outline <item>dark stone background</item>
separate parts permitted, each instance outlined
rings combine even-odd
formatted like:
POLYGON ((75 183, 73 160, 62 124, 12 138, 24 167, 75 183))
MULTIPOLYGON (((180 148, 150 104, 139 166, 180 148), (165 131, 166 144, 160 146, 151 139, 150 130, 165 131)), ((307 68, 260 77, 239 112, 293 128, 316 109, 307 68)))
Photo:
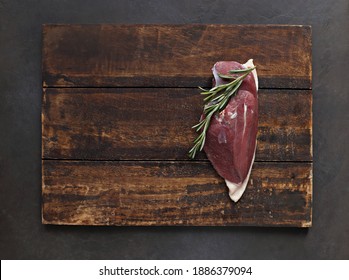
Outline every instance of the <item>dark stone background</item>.
POLYGON ((348 157, 349 127, 348 99, 349 93, 349 0, 330 1, 324 0, 270 1, 266 0, 242 1, 106 1, 84 0, 78 1, 0 0, 0 212, 0 259, 245 259, 349 259, 349 161, 348 157), (308 24, 313 26, 314 164, 314 196, 313 225, 312 229, 231 227, 93 227, 47 226, 41 224, 40 204, 41 172, 40 115, 41 107, 41 27, 42 23, 198 23, 253 24, 308 24))

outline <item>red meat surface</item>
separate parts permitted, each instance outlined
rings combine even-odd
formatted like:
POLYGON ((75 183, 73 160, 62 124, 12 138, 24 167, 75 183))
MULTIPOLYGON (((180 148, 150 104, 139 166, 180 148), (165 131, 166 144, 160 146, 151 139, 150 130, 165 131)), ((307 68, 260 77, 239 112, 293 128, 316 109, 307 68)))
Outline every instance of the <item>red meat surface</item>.
MULTIPOLYGON (((254 69, 243 81, 238 91, 229 101, 225 109, 218 114, 212 117, 211 123, 206 135, 206 140, 204 150, 208 158, 219 175, 224 178, 229 189, 229 195, 234 202, 238 201, 244 192, 246 188, 254 160, 256 148, 256 141, 258 126, 258 98, 257 94, 258 88, 258 80, 256 71, 254 69)), ((232 61, 227 61, 217 62, 212 69, 214 77, 213 85, 220 85, 232 81, 220 78, 217 74, 229 75, 229 70, 247 68, 253 67, 253 61, 249 60, 246 64, 242 64, 232 61)))

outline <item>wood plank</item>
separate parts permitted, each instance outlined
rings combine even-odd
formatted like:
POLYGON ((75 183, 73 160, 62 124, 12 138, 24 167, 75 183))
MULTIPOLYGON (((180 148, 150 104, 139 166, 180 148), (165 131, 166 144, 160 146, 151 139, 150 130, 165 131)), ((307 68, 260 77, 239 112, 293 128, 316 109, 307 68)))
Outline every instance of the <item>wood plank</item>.
POLYGON ((208 162, 188 162, 184 164, 179 161, 169 162, 145 161, 67 161, 43 160, 43 224, 91 225, 240 225, 263 226, 284 226, 307 227, 311 226, 312 163, 255 163, 247 190, 239 202, 235 204, 229 198, 223 179, 219 177, 208 162))
MULTIPOLYGON (((169 88, 93 88, 88 89, 66 88, 46 89, 44 94, 42 114, 42 137, 43 157, 47 159, 142 160, 181 160, 188 159, 187 153, 191 146, 196 134, 191 128, 199 119, 202 109, 202 98, 199 94, 198 89, 190 88, 181 89, 169 88)), ((312 133, 311 112, 311 90, 260 90, 259 97, 259 129, 256 161, 312 161, 311 137, 312 133)), ((197 159, 205 159, 204 152, 197 159)))
POLYGON ((211 67, 216 61, 225 60, 233 60, 244 62, 251 58, 255 60, 258 70, 261 88, 295 88, 310 89, 312 72, 311 65, 311 26, 269 25, 205 25, 201 24, 179 25, 102 25, 43 25, 43 87, 52 87, 186 87, 211 86, 211 67))

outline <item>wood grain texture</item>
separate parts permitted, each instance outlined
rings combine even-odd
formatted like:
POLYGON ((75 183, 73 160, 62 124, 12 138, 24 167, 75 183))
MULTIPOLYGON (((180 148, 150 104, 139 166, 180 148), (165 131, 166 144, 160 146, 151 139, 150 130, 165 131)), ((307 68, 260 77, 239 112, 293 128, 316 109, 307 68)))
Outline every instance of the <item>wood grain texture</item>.
POLYGON ((211 67, 218 60, 232 60, 244 62, 253 57, 258 68, 261 88, 295 88, 310 89, 312 72, 311 63, 311 31, 310 26, 262 25, 202 25, 198 24, 182 25, 100 25, 43 25, 43 87, 115 87, 119 86, 128 87, 186 87, 211 86, 211 67))
POLYGON ((188 162, 184 163, 177 161, 170 162, 145 161, 116 161, 112 162, 94 161, 83 162, 79 161, 62 161, 44 160, 43 179, 43 223, 57 224, 92 225, 229 225, 288 226, 307 227, 311 224, 312 163, 256 163, 253 169, 250 181, 246 191, 241 200, 235 204, 229 198, 223 179, 219 177, 208 162, 188 162))
POLYGON ((42 222, 46 224, 91 225, 231 225, 311 227, 312 203, 312 147, 311 30, 309 26, 235 25, 103 25, 47 25, 43 27, 43 88, 42 125, 42 222), (243 62, 254 57, 260 79, 258 140, 256 158, 247 190, 238 203, 233 203, 229 198, 224 181, 215 171, 202 152, 195 161, 188 160, 187 154, 196 135, 190 127, 197 122, 202 111, 202 101, 197 85, 211 87, 212 76, 210 68, 218 60, 234 60, 243 62))
POLYGON ((293 163, 256 163, 251 176, 250 182, 242 199, 236 204, 229 199, 223 179, 218 176, 208 162, 192 162, 188 163, 155 161, 116 161, 112 162, 94 161, 87 162, 75 161, 51 161, 44 161, 43 178, 43 222, 55 224, 100 225, 250 225, 273 226, 297 226, 304 227, 309 226, 311 219, 311 171, 312 165, 308 163, 297 164, 293 163))
MULTIPOLYGON (((202 110, 202 99, 197 89, 152 88, 112 89, 87 89, 62 88, 45 90, 42 121, 43 125, 43 157, 49 159, 89 159, 112 160, 139 160, 156 159, 171 160, 178 159, 183 160, 188 158, 187 154, 196 136, 195 132, 191 127, 197 122, 202 110)), ((311 147, 311 92, 307 90, 261 90, 259 94, 259 119, 258 142, 256 159, 260 161, 308 161, 312 160, 311 147)), ((198 158, 205 159, 204 152, 198 158)))

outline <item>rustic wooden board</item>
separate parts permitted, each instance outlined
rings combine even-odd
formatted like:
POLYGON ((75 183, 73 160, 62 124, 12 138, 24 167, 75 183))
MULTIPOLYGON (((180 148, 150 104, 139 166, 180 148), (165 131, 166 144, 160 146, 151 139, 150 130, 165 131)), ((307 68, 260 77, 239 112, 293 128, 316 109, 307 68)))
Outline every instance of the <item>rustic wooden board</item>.
POLYGON ((74 161, 50 160, 45 162, 43 185, 43 222, 51 224, 108 225, 255 225, 258 220, 258 225, 289 226, 309 227, 311 219, 311 195, 312 191, 311 176, 311 163, 283 163, 259 162, 255 164, 248 187, 240 202, 236 204, 229 199, 226 187, 222 178, 217 175, 209 162, 153 161, 74 161))
MULTIPOLYGON (((56 88, 45 90, 43 105, 43 157, 50 159, 87 159, 110 160, 139 160, 156 159, 169 160, 178 159, 183 160, 188 159, 188 149, 197 135, 190 127, 197 122, 202 110, 202 99, 198 89, 154 88, 115 88, 111 89, 91 88, 56 88)), ((265 161, 308 161, 312 160, 311 141, 311 91, 307 90, 272 90, 259 90, 259 130, 256 160, 265 161)), ((205 158, 203 152, 198 158, 205 158)))
POLYGON ((311 88, 311 30, 309 26, 255 25, 207 25, 190 25, 44 25, 43 30, 43 86, 48 87, 56 86, 65 87, 75 86, 80 87, 113 87, 117 86, 136 87, 142 86, 179 87, 211 86, 211 73, 210 69, 215 62, 221 60, 233 60, 244 62, 251 58, 255 60, 258 70, 261 88, 311 88))
POLYGON ((79 225, 234 225, 311 227, 312 195, 312 113, 311 68, 311 29, 307 26, 241 25, 44 25, 43 30, 43 95, 42 118, 42 159, 43 223, 79 225), (196 86, 211 86, 211 66, 218 60, 235 60, 243 62, 253 57, 260 77, 259 107, 260 112, 256 160, 246 193, 237 204, 230 201, 222 178, 218 176, 203 153, 194 161, 188 160, 187 153, 195 136, 190 127, 197 122, 203 106, 196 86))

